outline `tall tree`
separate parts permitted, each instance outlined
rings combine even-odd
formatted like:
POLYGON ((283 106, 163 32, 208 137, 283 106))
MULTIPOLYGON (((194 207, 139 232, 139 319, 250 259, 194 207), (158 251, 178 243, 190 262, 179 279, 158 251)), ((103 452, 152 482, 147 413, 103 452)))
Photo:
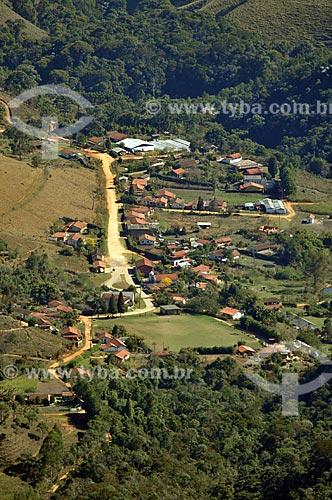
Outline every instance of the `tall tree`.
POLYGON ((114 295, 112 294, 109 301, 108 312, 113 316, 118 313, 118 309, 116 300, 114 295))
POLYGON ((279 163, 276 157, 277 156, 271 156, 268 163, 268 171, 273 179, 274 178, 275 178, 278 172, 279 168, 279 163))
POLYGON ((119 311, 120 315, 124 313, 126 310, 126 308, 124 300, 123 292, 121 290, 118 297, 117 305, 118 313, 119 311))

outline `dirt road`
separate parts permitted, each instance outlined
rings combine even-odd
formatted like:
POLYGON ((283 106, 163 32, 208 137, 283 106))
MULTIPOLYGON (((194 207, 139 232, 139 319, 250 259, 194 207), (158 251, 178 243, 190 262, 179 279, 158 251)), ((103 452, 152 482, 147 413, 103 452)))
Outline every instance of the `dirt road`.
POLYGON ((92 335, 91 329, 92 321, 90 317, 80 316, 79 318, 85 326, 85 341, 83 346, 78 350, 72 354, 64 357, 60 360, 56 361, 50 365, 50 370, 59 381, 64 382, 57 376, 55 368, 59 367, 62 364, 66 364, 82 354, 86 351, 90 349, 91 345, 92 335))
MULTIPOLYGON (((103 283, 109 287, 120 288, 124 288, 132 285, 136 286, 129 272, 130 267, 127 260, 136 254, 126 249, 123 244, 120 235, 120 223, 118 219, 118 211, 121 206, 117 201, 115 185, 114 180, 114 176, 110 168, 115 159, 105 153, 94 153, 93 156, 102 161, 102 166, 106 181, 106 197, 109 217, 108 224, 108 252, 109 258, 107 264, 111 271, 111 277, 103 283), (121 284, 121 286, 116 286, 121 284)), ((131 312, 124 313, 130 315, 150 312, 156 309, 152 301, 143 291, 141 296, 146 306, 144 309, 137 309, 131 312)))

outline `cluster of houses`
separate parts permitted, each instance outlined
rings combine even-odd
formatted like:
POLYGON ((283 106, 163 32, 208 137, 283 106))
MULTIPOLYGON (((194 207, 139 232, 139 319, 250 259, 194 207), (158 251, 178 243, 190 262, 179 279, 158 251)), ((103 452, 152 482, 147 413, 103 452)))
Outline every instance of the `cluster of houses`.
POLYGON ((263 193, 275 190, 276 184, 275 180, 267 178, 261 164, 251 160, 244 160, 241 153, 234 153, 218 159, 220 162, 229 165, 230 171, 234 171, 243 175, 243 180, 239 186, 240 192, 251 193, 263 193))
POLYGON ((225 212, 228 206, 227 201, 218 201, 215 197, 210 200, 205 200, 201 198, 186 202, 170 190, 165 188, 157 190, 154 195, 142 196, 144 193, 148 184, 149 176, 145 175, 132 179, 132 187, 134 195, 140 197, 140 203, 150 208, 155 208, 179 210, 211 211, 216 212, 225 212))
MULTIPOLYGON (((89 225, 87 222, 76 220, 69 222, 65 224, 62 231, 56 232, 49 236, 48 239, 57 243, 61 242, 72 247, 77 248, 81 245, 84 246, 89 233, 89 225)), ((91 261, 92 265, 92 270, 97 273, 104 273, 106 270, 105 256, 98 250, 90 256, 91 261)))
POLYGON ((77 220, 66 223, 62 231, 56 232, 49 236, 49 241, 61 242, 73 247, 76 248, 81 244, 84 245, 85 243, 86 236, 89 232, 89 223, 82 221, 77 220))
POLYGON ((98 335, 98 339, 100 343, 100 350, 105 353, 112 353, 116 359, 122 362, 129 360, 130 356, 130 352, 127 347, 124 341, 113 336, 112 334, 105 332, 98 335))
POLYGON ((49 302, 47 306, 40 309, 40 311, 31 311, 26 309, 20 308, 15 308, 13 312, 16 318, 20 320, 28 322, 32 320, 35 322, 36 326, 44 330, 56 330, 53 324, 61 320, 61 318, 64 314, 73 313, 74 311, 73 309, 62 302, 57 300, 53 300, 49 302))
MULTIPOLYGON (((70 307, 61 301, 57 300, 52 300, 44 307, 43 307, 38 311, 32 311, 20 308, 15 308, 13 312, 16 318, 22 321, 27 321, 25 322, 33 321, 36 326, 44 330, 48 330, 54 333, 58 333, 59 331, 55 324, 63 322, 64 317, 68 314, 75 313, 74 309, 70 307)), ((80 329, 71 326, 67 326, 61 329, 61 336, 66 340, 71 341, 73 347, 79 347, 82 343, 83 335, 80 329)))

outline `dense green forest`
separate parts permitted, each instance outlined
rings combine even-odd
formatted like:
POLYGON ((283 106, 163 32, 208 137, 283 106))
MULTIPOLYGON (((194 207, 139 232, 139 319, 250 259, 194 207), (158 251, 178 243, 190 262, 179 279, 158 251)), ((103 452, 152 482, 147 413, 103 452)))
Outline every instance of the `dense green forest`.
POLYGON ((161 498, 169 500, 210 498, 228 500, 326 500, 331 497, 331 459, 332 455, 329 400, 330 386, 327 385, 300 403, 301 417, 281 417, 279 398, 262 392, 250 382, 232 359, 217 360, 202 369, 197 354, 184 350, 178 356, 156 363, 172 374, 176 366, 191 370, 191 377, 182 381, 175 379, 124 379, 81 381, 76 384, 76 391, 84 397, 87 414, 86 431, 82 432, 78 446, 73 446, 70 452, 64 452, 65 443, 56 427, 46 437, 38 455, 6 469, 6 474, 17 474, 31 485, 30 493, 19 497, 34 500, 44 499, 43 493, 64 465, 70 470, 72 464, 76 464, 76 468, 51 499, 85 500, 134 499, 148 500, 161 498))
MULTIPOLYGON (((259 32, 252 35, 235 24, 206 12, 179 11, 168 0, 114 1, 110 2, 70 0, 63 1, 35 0, 24 1, 12 0, 12 6, 16 12, 48 33, 47 37, 35 39, 29 37, 22 20, 8 21, 0 34, 0 86, 14 95, 35 85, 49 83, 62 84, 80 92, 94 104, 96 119, 84 133, 99 134, 116 127, 135 133, 149 133, 167 129, 179 135, 187 135, 197 146, 212 141, 224 150, 240 148, 245 153, 258 154, 268 147, 280 149, 289 157, 300 156, 307 165, 314 156, 332 161, 330 141, 332 131, 329 114, 238 114, 234 118, 224 112, 217 115, 206 113, 169 113, 167 102, 187 102, 197 99, 212 103, 220 102, 238 103, 242 100, 250 104, 261 103, 265 111, 271 103, 306 103, 316 110, 316 102, 328 103, 331 96, 331 71, 327 69, 331 60, 331 50, 322 45, 318 46, 308 40, 299 43, 283 41, 273 43, 261 37, 259 32), (162 111, 153 117, 146 111, 146 102, 153 96, 162 100, 162 111)), ((64 114, 74 115, 77 111, 71 102, 66 108, 64 114)), ((44 104, 44 110, 49 111, 49 105, 44 104)))

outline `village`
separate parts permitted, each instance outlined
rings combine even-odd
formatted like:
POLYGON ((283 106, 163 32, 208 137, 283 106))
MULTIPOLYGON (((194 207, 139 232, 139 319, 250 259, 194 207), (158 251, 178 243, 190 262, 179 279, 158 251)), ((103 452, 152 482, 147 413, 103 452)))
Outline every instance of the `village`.
MULTIPOLYGON (((92 220, 74 219, 64 216, 54 222, 45 239, 54 245, 64 262, 80 261, 95 285, 95 292, 84 306, 77 308, 59 296, 40 307, 15 307, 12 314, 21 325, 37 328, 63 339, 63 347, 56 362, 50 358, 51 367, 72 364, 75 377, 87 377, 92 366, 115 366, 124 377, 128 369, 136 370, 148 363, 174 355, 183 348, 195 349, 203 363, 216 356, 233 355, 238 362, 251 370, 263 362, 268 369, 273 368, 275 358, 284 367, 308 363, 308 357, 292 353, 286 345, 287 341, 294 341, 307 350, 315 339, 326 351, 331 340, 329 304, 330 284, 324 281, 314 300, 305 277, 299 274, 292 278, 285 271, 285 252, 294 232, 304 224, 310 229, 318 232, 326 227, 327 219, 309 212, 296 213, 298 203, 291 203, 284 193, 278 172, 272 175, 267 162, 257 157, 246 157, 238 152, 223 155, 213 144, 203 152, 190 152, 190 142, 166 134, 146 140, 134 139, 121 132, 113 131, 103 137, 91 137, 83 144, 63 144, 60 154, 63 166, 91 168, 90 160, 99 161, 106 180, 106 199, 109 215, 108 227, 97 226, 92 220)), ((77 409, 80 405, 72 389, 72 381, 56 376, 59 383, 54 394, 47 382, 39 382, 37 391, 28 395, 30 404, 40 404, 40 400, 65 404, 77 409)))

